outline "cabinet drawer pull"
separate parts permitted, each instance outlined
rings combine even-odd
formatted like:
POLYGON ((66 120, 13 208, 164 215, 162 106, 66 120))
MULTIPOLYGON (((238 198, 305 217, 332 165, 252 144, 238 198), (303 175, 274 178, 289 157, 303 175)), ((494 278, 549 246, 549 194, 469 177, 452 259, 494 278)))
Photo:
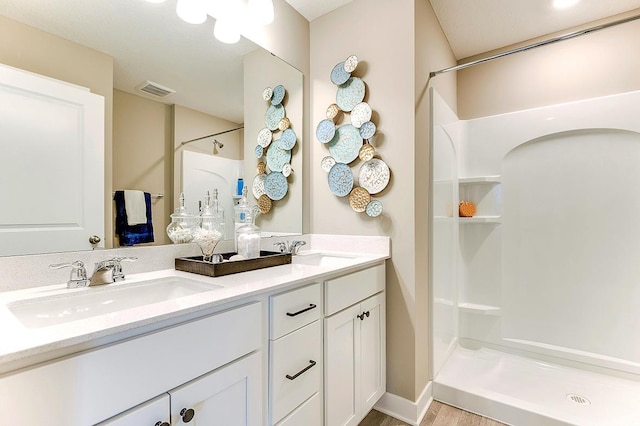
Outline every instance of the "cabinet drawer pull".
POLYGON ((292 317, 296 316, 303 313, 313 309, 317 307, 315 304, 310 304, 309 307, 306 308, 301 310, 294 313, 287 312, 286 315, 292 317))
POLYGON ((157 426, 170 426, 170 424, 166 422, 163 422, 159 421, 154 425, 157 426))
POLYGON ((195 415, 195 411, 191 408, 187 409, 188 408, 184 408, 180 411, 180 415, 182 418, 183 423, 187 423, 191 421, 195 415))
POLYGON ((310 369, 317 364, 316 363, 316 362, 312 360, 309 361, 310 365, 309 365, 294 375, 293 376, 289 375, 286 375, 286 378, 290 380, 295 380, 296 378, 310 369))
POLYGON ((365 311, 367 312, 362 312, 362 314, 357 315, 357 319, 358 318, 362 321, 366 317, 368 318, 370 315, 370 311, 365 311))

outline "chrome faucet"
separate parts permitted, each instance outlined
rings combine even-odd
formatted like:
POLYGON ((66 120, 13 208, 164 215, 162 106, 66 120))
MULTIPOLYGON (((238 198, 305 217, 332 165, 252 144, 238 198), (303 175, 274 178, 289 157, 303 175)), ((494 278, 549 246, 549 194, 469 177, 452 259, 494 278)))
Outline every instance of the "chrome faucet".
POLYGON ((117 257, 112 259, 95 263, 94 271, 90 279, 88 278, 85 266, 82 261, 75 261, 70 263, 52 264, 50 268, 55 269, 59 269, 68 267, 72 268, 69 281, 67 283, 67 288, 74 288, 101 285, 124 280, 125 276, 123 272, 121 262, 124 261, 135 261, 137 257, 117 257))
POLYGON ((279 247, 279 251, 282 253, 290 253, 294 255, 298 254, 299 249, 307 243, 305 241, 297 240, 292 241, 283 241, 274 243, 274 245, 279 247))

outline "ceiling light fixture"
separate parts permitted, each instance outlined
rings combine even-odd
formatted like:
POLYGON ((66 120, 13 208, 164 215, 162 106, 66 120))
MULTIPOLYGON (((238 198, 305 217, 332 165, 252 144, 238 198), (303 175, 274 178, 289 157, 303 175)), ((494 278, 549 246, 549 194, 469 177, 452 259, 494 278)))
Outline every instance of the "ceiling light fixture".
MULTIPOLYGON (((214 34, 215 38, 224 43, 231 44, 240 41, 241 29, 247 25, 268 25, 274 21, 274 11, 273 0, 177 0, 176 13, 183 21, 193 24, 201 24, 205 22, 208 15, 215 19, 214 34)), ((161 3, 166 0, 145 0, 151 3, 161 3)))
POLYGON ((553 0, 553 7, 557 9, 565 9, 569 8, 578 4, 580 0, 553 0))

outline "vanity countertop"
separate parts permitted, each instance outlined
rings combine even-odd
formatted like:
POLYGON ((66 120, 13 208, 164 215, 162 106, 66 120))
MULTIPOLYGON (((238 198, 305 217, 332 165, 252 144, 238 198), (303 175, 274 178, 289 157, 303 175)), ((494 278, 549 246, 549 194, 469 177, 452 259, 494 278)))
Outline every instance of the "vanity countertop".
POLYGON ((109 338, 116 340, 151 331, 157 323, 159 328, 184 319, 189 320, 223 305, 234 302, 238 303, 268 293, 283 291, 298 285, 352 272, 381 263, 390 257, 388 239, 380 236, 380 244, 372 250, 367 243, 366 237, 353 237, 357 239, 365 238, 364 244, 354 244, 347 253, 335 249, 341 245, 333 243, 322 244, 323 238, 319 237, 316 244, 311 245, 312 250, 300 250, 300 259, 318 253, 349 256, 348 261, 325 265, 295 263, 214 278, 168 269, 129 275, 125 281, 98 287, 68 289, 65 284, 61 284, 0 293, 0 323, 2 327, 2 338, 0 342, 0 372, 4 372, 80 350, 88 349, 110 342, 109 338), (54 298, 75 292, 90 292, 94 289, 121 286, 164 277, 182 277, 209 285, 213 289, 194 294, 110 313, 43 327, 27 327, 9 309, 12 303, 27 303, 33 299, 54 298))

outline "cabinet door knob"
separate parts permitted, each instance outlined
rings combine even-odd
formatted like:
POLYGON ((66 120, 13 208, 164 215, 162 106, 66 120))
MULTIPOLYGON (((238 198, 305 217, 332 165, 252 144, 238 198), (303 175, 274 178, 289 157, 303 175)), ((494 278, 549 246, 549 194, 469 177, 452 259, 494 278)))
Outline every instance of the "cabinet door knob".
POLYGON ((180 415, 182 418, 183 423, 187 423, 191 421, 195 415, 195 411, 191 408, 187 409, 188 408, 184 408, 180 411, 180 415))
POLYGON ((310 364, 306 367, 297 373, 292 376, 287 374, 285 377, 290 380, 295 380, 296 378, 310 369, 317 364, 316 363, 314 360, 310 360, 309 362, 310 364))
POLYGON ((153 426, 169 426, 171 425, 167 422, 163 422, 159 421, 153 426))
POLYGON ((308 311, 313 309, 317 307, 315 304, 310 304, 309 307, 303 309, 299 311, 293 313, 287 312, 286 315, 290 317, 293 317, 308 311))
POLYGON ((365 311, 367 312, 362 312, 361 314, 357 315, 357 318, 361 320, 361 321, 364 320, 365 317, 369 317, 370 315, 370 311, 365 311))

